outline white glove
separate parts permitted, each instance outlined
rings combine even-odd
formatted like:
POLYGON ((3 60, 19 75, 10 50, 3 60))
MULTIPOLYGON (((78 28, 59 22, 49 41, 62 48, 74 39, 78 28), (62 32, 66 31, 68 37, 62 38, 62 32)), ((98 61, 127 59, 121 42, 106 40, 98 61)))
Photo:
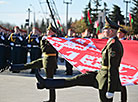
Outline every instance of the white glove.
POLYGON ((106 93, 106 97, 109 99, 113 98, 114 94, 115 93, 107 92, 106 93))

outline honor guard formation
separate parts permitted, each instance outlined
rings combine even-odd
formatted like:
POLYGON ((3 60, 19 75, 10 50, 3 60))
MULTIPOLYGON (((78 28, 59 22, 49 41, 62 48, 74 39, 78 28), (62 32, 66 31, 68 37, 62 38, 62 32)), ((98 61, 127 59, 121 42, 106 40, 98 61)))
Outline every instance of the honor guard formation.
MULTIPOLYGON (((92 87, 98 90, 98 97, 101 102, 113 102, 113 97, 114 99, 115 92, 120 92, 120 98, 121 96, 120 102, 127 102, 128 100, 127 90, 126 86, 122 86, 119 75, 119 71, 120 65, 124 55, 125 50, 120 40, 138 40, 138 34, 133 35, 128 33, 133 33, 136 28, 132 30, 133 24, 133 20, 130 13, 129 17, 130 21, 130 25, 129 29, 121 25, 121 21, 117 23, 110 17, 106 16, 106 12, 104 10, 106 10, 106 5, 102 12, 105 12, 103 23, 101 22, 99 23, 97 18, 95 17, 97 20, 94 24, 91 20, 90 10, 94 10, 89 8, 91 8, 91 3, 87 4, 88 8, 87 17, 87 24, 84 24, 84 18, 82 17, 78 24, 75 25, 76 21, 71 25, 74 29, 66 29, 66 31, 63 31, 63 27, 57 19, 58 28, 55 21, 55 19, 59 17, 51 10, 55 9, 50 5, 48 0, 46 1, 50 10, 50 16, 54 22, 49 21, 45 27, 45 31, 41 30, 34 25, 28 29, 22 29, 18 26, 15 26, 11 29, 6 28, 4 25, 0 25, 0 73, 4 72, 8 72, 11 74, 23 74, 20 72, 24 71, 29 70, 29 75, 31 74, 35 75, 37 81, 36 84, 36 88, 39 90, 45 89, 49 91, 48 96, 49 94, 48 100, 44 100, 43 102, 56 102, 56 89, 64 89, 70 87, 79 86, 88 87, 92 87), (87 71, 86 73, 74 75, 73 68, 74 70, 74 66, 58 52, 48 40, 47 37, 61 37, 65 39, 69 38, 98 39, 107 39, 107 41, 101 52, 101 66, 100 70, 96 71, 87 71), (65 68, 65 73, 64 71, 65 76, 70 76, 68 77, 56 79, 54 75, 57 75, 58 66, 59 62, 64 64, 65 68), (84 32, 84 30, 80 33, 74 31, 78 27, 86 28, 84 32), (39 73, 42 72, 42 67, 44 70, 45 78, 39 73), (77 27, 75 29, 74 25, 77 27), (131 28, 131 32, 130 31, 131 28)), ((67 4, 70 2, 63 2, 67 4)), ((138 3, 137 1, 133 0, 134 1, 138 3)), ((102 20, 100 17, 100 21, 102 20)), ((121 16, 118 17, 117 19, 121 16)))
MULTIPOLYGON (((113 22, 107 17, 106 17, 105 21, 105 25, 103 29, 104 38, 109 39, 105 47, 103 48, 102 53, 102 61, 101 66, 102 64, 101 70, 97 72, 88 72, 84 74, 81 74, 71 78, 61 79, 53 79, 54 74, 55 74, 58 67, 57 62, 58 57, 58 53, 52 45, 46 40, 46 36, 49 37, 56 37, 58 33, 51 23, 49 26, 46 34, 41 34, 41 32, 38 28, 34 27, 33 27, 31 32, 27 35, 26 31, 22 30, 17 26, 14 27, 13 31, 0 26, 0 39, 0 47, 1 55, 0 64, 1 72, 2 72, 10 67, 10 71, 14 73, 18 73, 23 70, 31 69, 30 74, 36 74, 36 77, 38 81, 37 86, 38 89, 45 89, 43 88, 49 89, 49 100, 43 102, 55 102, 56 98, 55 89, 70 87, 77 86, 90 86, 95 88, 99 90, 99 97, 101 102, 112 102, 113 100, 114 92, 119 91, 121 91, 121 102, 127 102, 127 92, 126 87, 121 85, 119 78, 119 70, 118 70, 122 56, 123 56, 123 47, 119 39, 121 40, 125 38, 127 31, 123 29, 124 28, 120 26, 113 22), (44 79, 40 76, 39 72, 41 71, 41 68, 44 68, 46 73, 46 79, 44 79), (28 52, 30 55, 30 61, 28 64, 27 61, 28 52), (107 71, 108 69, 111 69, 107 72, 107 71), (110 76, 107 75, 109 74, 110 76)), ((72 71, 73 66, 66 60, 65 60, 65 64, 66 68, 65 73, 67 75, 72 75, 73 73, 73 69, 72 71)), ((60 58, 61 62, 64 62, 64 58, 60 58)))

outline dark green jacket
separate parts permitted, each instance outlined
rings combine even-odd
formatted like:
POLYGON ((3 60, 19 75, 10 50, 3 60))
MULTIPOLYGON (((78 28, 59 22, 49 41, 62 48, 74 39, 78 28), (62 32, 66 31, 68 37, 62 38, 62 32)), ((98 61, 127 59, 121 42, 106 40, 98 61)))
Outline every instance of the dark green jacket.
POLYGON ((55 54, 56 52, 55 48, 46 40, 42 40, 40 41, 40 45, 42 52, 42 53, 51 54, 55 54))
POLYGON ((97 81, 98 81, 99 89, 101 89, 101 90, 105 87, 103 86, 107 86, 107 91, 109 92, 120 91, 121 89, 121 85, 119 77, 119 68, 123 54, 123 47, 121 43, 118 39, 119 38, 115 37, 114 38, 109 40, 104 48, 103 47, 102 54, 102 67, 98 73, 96 77, 97 81), (107 66, 107 69, 104 67, 107 66))

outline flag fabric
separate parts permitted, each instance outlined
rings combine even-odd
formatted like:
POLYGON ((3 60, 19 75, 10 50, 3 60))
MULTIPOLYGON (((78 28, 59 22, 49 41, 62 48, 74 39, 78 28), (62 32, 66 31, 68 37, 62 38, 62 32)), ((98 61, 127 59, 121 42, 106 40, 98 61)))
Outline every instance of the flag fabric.
POLYGON ((92 24, 91 18, 90 15, 90 9, 89 11, 88 9, 87 14, 88 18, 87 16, 88 25, 92 24))
POLYGON ((98 20, 94 23, 96 23, 96 34, 99 34, 100 33, 100 29, 99 22, 98 20))
POLYGON ((58 19, 57 22, 57 23, 59 27, 61 30, 62 32, 63 30, 63 28, 58 19))
POLYGON ((129 19, 130 25, 132 28, 133 20, 133 19, 130 13, 129 14, 129 19))
POLYGON ((81 16, 81 23, 84 22, 84 19, 82 15, 81 16))
MULTIPOLYGON (((47 39, 53 46, 65 59, 69 61, 69 63, 76 67, 80 72, 84 73, 87 71, 95 71, 100 69, 101 67, 101 52, 102 48, 106 45, 107 41, 107 39, 99 39, 81 38, 62 38, 52 37, 48 37, 47 39)), ((138 85, 138 59, 137 61, 138 55, 138 42, 136 41, 125 40, 121 40, 122 43, 124 48, 124 55, 121 62, 119 70, 120 76, 121 84, 125 86, 128 85, 138 85)))

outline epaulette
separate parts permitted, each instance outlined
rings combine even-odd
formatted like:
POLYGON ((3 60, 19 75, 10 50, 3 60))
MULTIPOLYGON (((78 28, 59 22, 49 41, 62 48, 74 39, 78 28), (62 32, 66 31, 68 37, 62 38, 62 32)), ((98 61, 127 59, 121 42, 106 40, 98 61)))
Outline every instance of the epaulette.
POLYGON ((115 43, 115 39, 113 39, 112 38, 111 43, 115 43))
POLYGON ((111 39, 108 43, 108 44, 112 44, 115 43, 115 39, 111 39))

